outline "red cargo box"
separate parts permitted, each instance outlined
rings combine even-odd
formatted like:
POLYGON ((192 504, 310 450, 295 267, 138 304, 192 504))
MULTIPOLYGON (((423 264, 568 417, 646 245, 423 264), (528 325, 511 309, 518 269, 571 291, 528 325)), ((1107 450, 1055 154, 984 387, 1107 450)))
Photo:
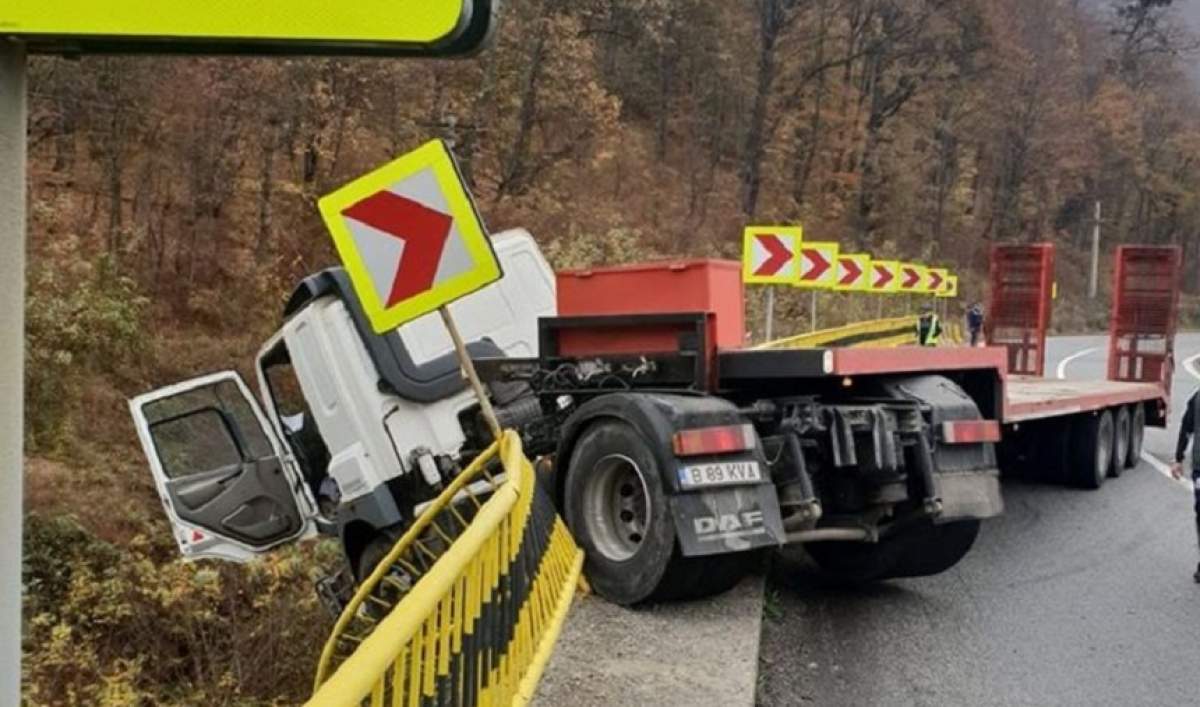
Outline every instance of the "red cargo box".
MULTIPOLYGON (((741 348, 745 345, 744 301, 740 262, 705 259, 641 263, 632 265, 559 272, 557 276, 558 315, 564 317, 600 315, 694 313, 709 313, 710 346, 723 349, 741 348)), ((677 346, 677 331, 649 331, 641 327, 627 332, 618 332, 608 329, 587 341, 579 339, 585 332, 572 332, 570 348, 579 353, 605 353, 672 350, 677 346)))

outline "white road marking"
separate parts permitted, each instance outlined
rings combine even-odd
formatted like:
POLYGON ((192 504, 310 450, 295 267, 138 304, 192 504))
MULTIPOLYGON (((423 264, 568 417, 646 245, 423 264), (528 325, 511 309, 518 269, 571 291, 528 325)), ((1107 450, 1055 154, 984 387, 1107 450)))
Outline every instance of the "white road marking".
POLYGON ((1169 465, 1163 462, 1148 452, 1143 451, 1141 455, 1142 460, 1148 463, 1154 468, 1165 476, 1174 484, 1176 484, 1187 490, 1192 490, 1193 486, 1192 482, 1186 477, 1177 480, 1172 477, 1169 465))
POLYGON ((1197 354, 1183 361, 1183 368, 1195 379, 1200 380, 1200 369, 1197 368, 1197 362, 1200 361, 1200 354, 1197 354))
MULTIPOLYGON (((1075 360, 1095 352, 1099 350, 1099 347, 1091 347, 1080 351, 1065 358, 1058 364, 1056 377, 1061 380, 1066 379, 1066 370, 1068 365, 1075 360)), ((1196 377, 1200 378, 1200 374, 1196 377)))

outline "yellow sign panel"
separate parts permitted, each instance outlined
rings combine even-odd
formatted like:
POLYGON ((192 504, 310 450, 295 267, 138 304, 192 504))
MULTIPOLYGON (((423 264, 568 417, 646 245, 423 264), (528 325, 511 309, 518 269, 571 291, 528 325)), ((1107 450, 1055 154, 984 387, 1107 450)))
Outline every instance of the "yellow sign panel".
POLYGON ((955 275, 950 275, 946 278, 946 282, 942 292, 938 293, 937 297, 950 298, 956 298, 958 295, 958 277, 955 275))
POLYGON ((419 53, 448 54, 466 52, 478 46, 488 35, 495 0, 356 0, 334 4, 325 0, 209 0, 205 2, 170 0, 6 0, 0 3, 0 35, 16 36, 30 44, 33 51, 60 51, 298 53, 374 54, 391 55, 419 53))
POLYGON ((477 290, 503 276, 486 231, 449 150, 437 139, 320 199, 319 208, 373 329, 380 334, 477 290))
POLYGON ((946 281, 950 274, 948 269, 944 268, 928 268, 924 292, 937 295, 945 286, 946 281))
POLYGON ((865 291, 869 289, 871 272, 870 271, 871 256, 867 254, 838 254, 837 282, 834 289, 841 291, 865 291))
POLYGON ((793 283, 799 287, 811 289, 832 289, 837 285, 839 244, 830 242, 805 242, 801 244, 798 273, 798 277, 793 283))
POLYGON ((743 282, 754 284, 789 284, 795 282, 799 275, 799 252, 803 236, 801 227, 787 227, 751 226, 744 229, 743 268, 743 282))
POLYGON ((900 266, 899 281, 899 291, 904 293, 917 294, 926 292, 925 287, 928 275, 927 268, 922 265, 914 263, 903 262, 900 266))
POLYGON ((890 261, 872 260, 871 264, 868 291, 875 293, 894 293, 899 291, 900 283, 900 261, 890 261))

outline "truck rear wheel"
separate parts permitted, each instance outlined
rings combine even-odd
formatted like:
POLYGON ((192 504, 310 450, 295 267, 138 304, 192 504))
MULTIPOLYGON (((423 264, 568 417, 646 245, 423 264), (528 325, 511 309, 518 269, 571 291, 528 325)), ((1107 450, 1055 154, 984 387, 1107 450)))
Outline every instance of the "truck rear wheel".
POLYGON ((1072 427, 1072 477, 1077 486, 1088 489, 1097 489, 1101 487, 1108 474, 1113 453, 1114 433, 1114 424, 1112 414, 1105 409, 1097 414, 1077 416, 1072 427))
POLYGON ((688 558, 680 556, 660 466, 648 443, 632 426, 616 420, 598 422, 583 433, 570 458, 564 492, 566 522, 585 553, 585 573, 596 593, 617 604, 630 605, 652 599, 698 598, 728 589, 744 575, 748 559, 738 554, 688 558))
POLYGON ((897 539, 907 546, 899 560, 886 576, 891 578, 932 576, 946 571, 958 563, 971 549, 979 533, 981 521, 972 519, 938 525, 927 523, 897 539))
POLYGON ((1109 476, 1114 478, 1119 477, 1127 466, 1130 444, 1130 438, 1131 420, 1128 406, 1122 406, 1115 409, 1114 414, 1114 430, 1113 453, 1110 461, 1109 476))
POLYGON ((1130 422, 1128 450, 1125 468, 1134 468, 1139 464, 1142 453, 1145 429, 1145 408, 1141 403, 1137 403, 1132 406, 1132 413, 1130 422))
POLYGON ((888 539, 877 543, 855 542, 814 542, 805 544, 804 549, 824 574, 836 582, 851 584, 861 584, 873 582, 886 578, 900 559, 897 549, 888 539))
POLYGON ((920 577, 938 574, 956 565, 971 549, 979 533, 981 522, 973 518, 937 525, 926 521, 884 538, 877 543, 829 542, 818 542, 805 545, 806 551, 826 575, 839 582, 858 584, 893 578, 920 577))

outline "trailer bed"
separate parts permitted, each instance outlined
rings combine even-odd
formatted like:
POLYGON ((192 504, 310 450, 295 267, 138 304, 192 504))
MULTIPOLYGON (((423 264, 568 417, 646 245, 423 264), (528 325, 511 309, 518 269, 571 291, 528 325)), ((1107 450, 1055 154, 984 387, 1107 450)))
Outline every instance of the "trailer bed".
POLYGON ((1076 381, 1059 380, 1025 376, 1008 376, 1005 380, 1005 398, 1003 424, 1009 424, 1056 417, 1135 403, 1159 402, 1165 404, 1165 393, 1159 385, 1144 383, 1135 383, 1101 380, 1076 381))
POLYGON ((971 371, 989 373, 994 377, 1000 402, 989 415, 1006 425, 1065 416, 1134 403, 1156 403, 1147 410, 1147 419, 1153 421, 1165 419, 1166 394, 1161 384, 1102 380, 1068 381, 1007 373, 1007 353, 1003 347, 968 348, 962 347, 931 348, 904 347, 887 349, 853 348, 753 350, 722 351, 719 355, 720 387, 733 390, 746 383, 764 383, 796 378, 845 377, 923 373, 948 373, 971 371))

